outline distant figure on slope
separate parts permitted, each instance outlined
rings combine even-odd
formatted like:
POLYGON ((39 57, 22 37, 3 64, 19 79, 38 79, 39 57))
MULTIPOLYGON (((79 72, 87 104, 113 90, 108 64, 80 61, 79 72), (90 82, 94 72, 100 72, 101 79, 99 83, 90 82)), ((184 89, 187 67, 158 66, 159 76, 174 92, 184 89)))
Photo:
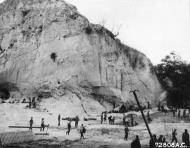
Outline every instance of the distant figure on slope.
POLYGON ((131 148, 141 148, 140 140, 138 135, 136 135, 136 138, 132 141, 131 146, 131 148))
POLYGON ((29 122, 29 126, 30 124, 29 130, 32 131, 33 122, 33 118, 32 116, 29 122))
POLYGON ((176 137, 177 135, 177 129, 173 129, 175 130, 172 130, 172 139, 171 143, 174 142, 176 142, 177 144, 178 141, 176 137))
POLYGON ((183 141, 188 148, 190 146, 189 142, 190 144, 189 139, 189 134, 186 128, 185 131, 182 135, 182 143, 183 141))
POLYGON ((84 139, 84 133, 86 133, 86 130, 84 126, 83 125, 82 123, 80 130, 80 139, 84 139))
POLYGON ((129 130, 127 126, 126 125, 124 130, 125 132, 124 140, 127 140, 128 138, 129 130))
POLYGON ((41 122, 41 126, 40 131, 44 131, 45 127, 44 118, 42 118, 41 122))
POLYGON ((71 121, 69 121, 67 127, 68 131, 67 129, 66 135, 69 135, 70 134, 71 126, 71 121))
POLYGON ((58 126, 60 126, 61 116, 59 113, 58 118, 58 126))

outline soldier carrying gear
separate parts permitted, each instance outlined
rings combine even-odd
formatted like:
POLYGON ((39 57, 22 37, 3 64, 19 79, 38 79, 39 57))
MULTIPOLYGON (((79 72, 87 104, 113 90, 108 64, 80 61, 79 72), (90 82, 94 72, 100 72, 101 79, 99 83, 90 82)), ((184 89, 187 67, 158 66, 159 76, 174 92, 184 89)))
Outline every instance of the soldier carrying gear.
POLYGON ((177 144, 178 141, 176 137, 177 135, 177 129, 173 129, 175 130, 172 130, 172 141, 170 142, 174 142, 174 140, 177 144))
POLYGON ((81 137, 79 138, 82 139, 83 138, 84 140, 84 133, 86 133, 86 130, 84 126, 83 125, 82 123, 80 130, 81 137))

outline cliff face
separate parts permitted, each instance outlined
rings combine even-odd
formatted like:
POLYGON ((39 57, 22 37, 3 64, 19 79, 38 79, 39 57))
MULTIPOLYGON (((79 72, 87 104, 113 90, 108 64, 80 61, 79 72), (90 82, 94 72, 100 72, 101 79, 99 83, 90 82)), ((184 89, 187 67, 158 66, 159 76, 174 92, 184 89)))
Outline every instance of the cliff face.
POLYGON ((7 0, 0 5, 0 78, 2 85, 7 84, 9 91, 19 91, 23 95, 37 95, 41 97, 51 97, 60 98, 69 92, 76 95, 81 100, 88 98, 95 100, 105 107, 111 104, 118 104, 126 101, 133 102, 135 98, 128 92, 132 89, 139 89, 141 93, 138 93, 141 102, 145 102, 149 101, 155 104, 162 91, 159 83, 152 69, 151 63, 145 55, 129 47, 124 45, 117 39, 115 39, 114 35, 102 26, 90 24, 88 20, 78 12, 76 8, 62 0, 7 0))

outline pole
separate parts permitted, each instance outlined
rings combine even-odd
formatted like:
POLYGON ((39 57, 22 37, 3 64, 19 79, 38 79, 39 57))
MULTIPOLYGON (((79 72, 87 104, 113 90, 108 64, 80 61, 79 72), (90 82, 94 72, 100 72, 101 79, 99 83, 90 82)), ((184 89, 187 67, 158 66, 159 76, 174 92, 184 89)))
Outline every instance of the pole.
POLYGON ((145 116, 142 109, 137 96, 136 94, 137 93, 135 92, 139 90, 134 90, 135 91, 130 91, 130 94, 132 92, 134 96, 138 106, 142 115, 144 121, 147 129, 149 133, 151 139, 153 139, 153 137, 148 124, 146 120, 145 116))

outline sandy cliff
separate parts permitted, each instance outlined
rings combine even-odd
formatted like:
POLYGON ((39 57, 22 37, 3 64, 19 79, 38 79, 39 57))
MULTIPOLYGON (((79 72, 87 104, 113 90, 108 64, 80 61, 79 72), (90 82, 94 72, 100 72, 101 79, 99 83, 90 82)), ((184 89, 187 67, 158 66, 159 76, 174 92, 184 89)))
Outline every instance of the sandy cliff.
POLYGON ((128 92, 132 89, 137 89, 141 90, 138 94, 141 102, 145 102, 149 101, 155 104, 157 102, 162 90, 155 74, 152 69, 152 65, 149 59, 143 54, 134 49, 122 44, 109 30, 99 25, 92 24, 83 16, 77 11, 76 7, 62 0, 7 0, 0 5, 0 72, 1 90, 6 90, 12 93, 14 91, 20 92, 21 97, 23 96, 36 95, 45 98, 60 98, 69 99, 72 95, 76 96, 73 98, 74 106, 79 104, 74 102, 81 101, 82 108, 91 108, 88 110, 100 111, 99 109, 111 108, 113 104, 118 104, 124 102, 134 102, 134 97, 128 92))

